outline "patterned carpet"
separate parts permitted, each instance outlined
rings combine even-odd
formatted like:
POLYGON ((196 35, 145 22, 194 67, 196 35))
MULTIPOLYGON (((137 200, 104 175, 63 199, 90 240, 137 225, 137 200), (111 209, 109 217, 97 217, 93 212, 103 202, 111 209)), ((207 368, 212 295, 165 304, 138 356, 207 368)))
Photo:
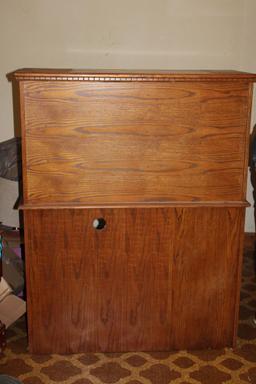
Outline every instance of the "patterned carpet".
POLYGON ((256 306, 256 283, 253 256, 253 237, 246 240, 242 283, 239 334, 238 344, 236 350, 225 349, 221 350, 186 351, 163 353, 145 353, 99 354, 79 354, 66 356, 56 355, 33 356, 27 352, 27 344, 25 320, 21 320, 8 330, 8 344, 5 353, 0 362, 0 373, 8 374, 18 378, 26 384, 58 383, 73 384, 110 384, 114 383, 127 384, 166 384, 170 383, 181 384, 192 383, 196 384, 247 383, 256 383, 256 327, 253 326, 252 319, 256 306))

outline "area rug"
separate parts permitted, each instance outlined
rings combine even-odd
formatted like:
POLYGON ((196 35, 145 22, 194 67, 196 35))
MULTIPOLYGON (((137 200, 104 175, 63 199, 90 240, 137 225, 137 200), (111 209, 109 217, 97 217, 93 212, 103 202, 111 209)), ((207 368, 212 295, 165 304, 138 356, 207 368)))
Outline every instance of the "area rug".
POLYGON ((125 384, 167 384, 171 383, 180 384, 196 384, 247 383, 256 384, 256 328, 252 321, 256 307, 256 285, 253 250, 254 237, 247 238, 244 254, 244 259, 241 298, 238 344, 236 349, 209 350, 149 353, 128 353, 104 354, 100 353, 88 354, 76 354, 67 356, 59 355, 32 355, 27 352, 27 337, 25 319, 21 319, 7 331, 8 343, 5 352, 0 361, 0 373, 8 374, 20 379, 25 384, 51 384, 55 383, 76 384, 110 384, 114 383, 125 384))

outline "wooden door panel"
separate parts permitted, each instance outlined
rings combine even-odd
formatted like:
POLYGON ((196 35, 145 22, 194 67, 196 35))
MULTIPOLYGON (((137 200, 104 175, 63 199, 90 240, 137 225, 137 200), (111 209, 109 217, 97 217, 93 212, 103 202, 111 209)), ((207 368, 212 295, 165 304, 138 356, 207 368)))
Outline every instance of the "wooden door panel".
POLYGON ((118 203, 183 201, 239 201, 244 199, 244 168, 248 119, 251 97, 249 84, 232 82, 212 83, 203 82, 163 83, 90 83, 73 81, 65 82, 45 81, 39 82, 30 81, 25 83, 23 96, 25 127, 24 149, 26 161, 24 172, 24 191, 25 202, 36 203, 76 202, 97 204, 118 203))
POLYGON ((239 265, 239 234, 243 213, 242 208, 168 208, 154 208, 130 209, 97 209, 31 210, 25 211, 27 287, 28 293, 28 311, 30 348, 32 352, 47 353, 70 353, 82 351, 107 351, 166 350, 186 347, 196 348, 205 345, 209 347, 232 345, 235 326, 235 304, 237 300, 237 280, 239 265), (106 227, 100 231, 92 227, 93 219, 103 217, 106 221, 106 227), (214 232, 217 225, 220 229, 214 232))
POLYGON ((220 348, 224 346, 233 346, 236 334, 240 287, 240 273, 242 253, 242 242, 244 218, 244 209, 220 209, 205 208, 201 209, 189 209, 183 214, 184 210, 178 210, 175 229, 175 248, 173 253, 172 272, 172 329, 170 344, 174 349, 184 349, 193 348, 204 349, 209 347, 214 348, 220 348))

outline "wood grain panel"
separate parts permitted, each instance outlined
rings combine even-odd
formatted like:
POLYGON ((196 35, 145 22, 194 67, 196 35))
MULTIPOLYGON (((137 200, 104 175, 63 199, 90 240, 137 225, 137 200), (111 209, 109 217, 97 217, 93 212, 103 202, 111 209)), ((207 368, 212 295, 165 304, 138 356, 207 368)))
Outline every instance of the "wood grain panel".
POLYGON ((173 257, 172 292, 172 332, 169 344, 175 349, 185 349, 197 347, 197 349, 229 347, 234 346, 236 334, 238 307, 239 309, 240 282, 242 251, 241 243, 243 231, 244 215, 244 209, 194 209, 186 210, 186 214, 183 214, 184 210, 176 210, 177 217, 176 221, 175 246, 173 257))
POLYGON ((72 81, 61 82, 47 81, 24 81, 25 134, 26 138, 25 193, 25 202, 38 203, 74 202, 95 204, 108 203, 150 202, 214 200, 219 201, 239 201, 244 199, 243 175, 246 147, 245 136, 248 123, 248 110, 251 100, 248 83, 221 82, 145 83, 91 83, 72 81))
POLYGON ((244 208, 129 208, 123 209, 25 210, 25 232, 29 333, 30 350, 35 353, 68 353, 92 351, 167 350, 174 348, 197 348, 203 345, 211 347, 231 345, 235 326, 237 277, 239 273, 239 233, 243 218, 244 208), (91 226, 95 217, 104 217, 107 224, 103 230, 98 231, 91 226))

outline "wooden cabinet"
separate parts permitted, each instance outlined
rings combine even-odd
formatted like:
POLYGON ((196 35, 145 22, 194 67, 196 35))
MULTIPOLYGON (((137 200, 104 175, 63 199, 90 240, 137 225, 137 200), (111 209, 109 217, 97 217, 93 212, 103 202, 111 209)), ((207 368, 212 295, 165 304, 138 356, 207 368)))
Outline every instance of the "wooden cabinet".
POLYGON ((235 343, 238 313, 241 264, 243 240, 250 113, 254 75, 232 71, 168 72, 104 72, 61 70, 20 70, 15 73, 20 89, 23 153, 24 212, 27 280, 29 341, 31 351, 41 353, 69 353, 87 351, 113 351, 161 350, 231 346, 235 343))

